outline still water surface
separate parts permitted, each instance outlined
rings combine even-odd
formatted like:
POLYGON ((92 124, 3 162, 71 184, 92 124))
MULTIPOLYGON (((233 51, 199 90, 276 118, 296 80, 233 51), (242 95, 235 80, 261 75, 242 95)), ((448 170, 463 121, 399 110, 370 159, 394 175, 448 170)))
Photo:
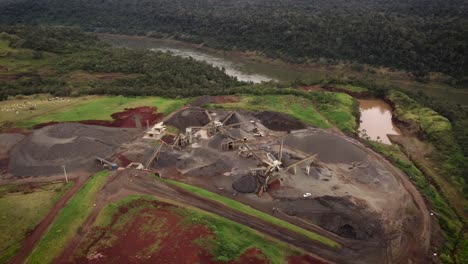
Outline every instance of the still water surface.
POLYGON ((225 56, 221 53, 211 53, 205 50, 198 49, 191 45, 179 42, 156 39, 140 37, 136 37, 102 34, 104 35, 100 35, 100 39, 113 45, 123 47, 134 49, 147 49, 156 51, 171 52, 175 55, 183 57, 191 57, 196 60, 204 61, 216 67, 225 69, 226 74, 235 77, 239 80, 248 82, 259 83, 272 80, 276 80, 276 78, 260 70, 257 71, 254 62, 248 62, 237 59, 232 56, 225 56))
POLYGON ((392 107, 382 100, 359 100, 360 106, 361 117, 360 130, 365 130, 366 134, 373 140, 381 141, 386 144, 392 144, 386 134, 397 135, 401 134, 400 130, 396 127, 392 121, 392 107))

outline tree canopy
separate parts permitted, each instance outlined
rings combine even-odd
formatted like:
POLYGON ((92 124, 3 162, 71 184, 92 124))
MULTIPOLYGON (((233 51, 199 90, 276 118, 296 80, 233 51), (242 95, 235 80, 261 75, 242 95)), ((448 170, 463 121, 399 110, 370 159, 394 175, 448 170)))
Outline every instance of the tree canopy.
POLYGON ((410 71, 418 78, 430 72, 441 72, 466 82, 467 68, 468 18, 468 3, 462 0, 245 0, 105 0, 101 1, 81 0, 19 0, 0 2, 0 23, 49 23, 78 26, 86 30, 116 33, 147 35, 159 37, 174 37, 181 40, 200 43, 217 48, 259 51, 271 57, 278 57, 295 62, 327 61, 332 63, 338 61, 350 61, 373 65, 379 65, 410 71))

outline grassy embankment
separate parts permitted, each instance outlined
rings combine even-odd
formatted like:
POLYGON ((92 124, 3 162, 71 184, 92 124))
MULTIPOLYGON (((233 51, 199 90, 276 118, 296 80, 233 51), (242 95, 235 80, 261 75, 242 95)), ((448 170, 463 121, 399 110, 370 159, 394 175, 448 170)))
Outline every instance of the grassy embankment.
POLYGON ((0 210, 2 217, 0 224, 0 263, 6 263, 20 249, 22 241, 24 240, 27 233, 31 231, 37 226, 47 213, 69 188, 72 184, 71 182, 68 184, 61 183, 35 184, 11 185, 0 186, 0 210))
POLYGON ((435 184, 455 208, 460 216, 465 216, 468 208, 463 192, 463 188, 465 184, 463 177, 464 156, 461 149, 454 137, 452 125, 450 121, 433 110, 419 104, 405 94, 397 91, 390 91, 386 97, 393 105, 395 109, 394 115, 397 120, 405 124, 427 143, 432 145, 435 149, 425 158, 407 145, 403 146, 412 160, 425 175, 430 177, 435 184))
POLYGON ((236 201, 225 197, 195 186, 168 179, 161 179, 165 182, 176 186, 192 193, 198 196, 214 201, 232 209, 249 215, 260 219, 264 221, 289 230, 296 233, 303 235, 310 239, 315 241, 320 242, 331 247, 342 247, 337 243, 330 239, 313 232, 304 229, 277 218, 236 201))
MULTIPOLYGON (((217 261, 236 261, 247 250, 254 247, 260 249, 265 257, 266 257, 273 263, 285 263, 288 256, 303 253, 296 249, 293 249, 287 244, 259 233, 255 230, 222 217, 188 206, 170 202, 172 206, 170 210, 175 214, 182 217, 182 222, 178 223, 177 227, 184 226, 188 227, 194 224, 206 226, 213 232, 214 236, 204 237, 193 241, 194 244, 201 246, 208 250, 214 257, 217 261)), ((134 218, 149 208, 158 210, 160 207, 155 207, 154 201, 167 203, 169 201, 160 201, 152 196, 144 195, 132 195, 107 206, 101 211, 94 224, 96 230, 100 230, 106 232, 98 243, 94 244, 92 250, 104 246, 108 246, 112 244, 112 234, 122 230, 134 218), (130 204, 138 206, 132 206, 129 210, 122 214, 116 219, 116 215, 125 207, 130 204), (133 203, 136 201, 140 201, 140 203, 133 203)), ((145 226, 144 230, 159 230, 165 223, 166 218, 149 219, 150 215, 145 217, 150 226, 145 226)), ((151 251, 154 253, 158 250, 159 244, 164 238, 170 234, 166 232, 159 232, 158 238, 151 247, 151 251)), ((86 244, 79 249, 88 248, 86 244)), ((85 252, 78 252, 78 254, 85 254, 85 252)))
POLYGON ((440 195, 438 191, 428 180, 425 176, 407 157, 402 151, 400 146, 394 145, 388 145, 372 141, 366 141, 367 145, 387 158, 395 165, 408 175, 410 179, 427 200, 429 201, 437 219, 444 233, 445 239, 448 241, 440 256, 444 263, 466 263, 467 258, 466 253, 466 246, 468 242, 467 238, 460 234, 463 224, 448 203, 445 198, 440 195))
POLYGON ((63 251, 66 246, 68 241, 76 234, 81 226, 93 210, 93 203, 98 192, 107 180, 109 173, 108 171, 103 171, 97 173, 90 178, 85 184, 66 205, 58 214, 48 230, 43 236, 34 249, 28 259, 27 263, 39 263, 41 264, 50 263, 63 251))
POLYGON ((231 91, 240 94, 253 94, 241 96, 241 101, 237 103, 211 104, 206 107, 211 108, 242 109, 253 111, 274 111, 287 114, 307 124, 318 127, 325 128, 330 128, 330 122, 344 132, 350 134, 356 134, 358 126, 356 121, 359 114, 359 108, 357 100, 347 94, 330 92, 309 92, 292 89, 278 89, 258 86, 254 88, 244 87, 231 91))
POLYGON ((130 108, 142 106, 153 106, 157 108, 157 111, 167 115, 176 110, 186 103, 189 99, 170 99, 159 97, 134 97, 112 96, 88 96, 72 98, 64 98, 64 100, 58 100, 48 101, 46 95, 36 95, 38 96, 18 97, 19 98, 0 102, 0 124, 11 126, 15 126, 23 128, 30 128, 37 124, 53 121, 63 122, 63 121, 96 120, 112 120, 111 114, 117 112, 122 111, 126 108, 130 108), (31 111, 29 107, 35 105, 35 109, 31 111))
POLYGON ((360 86, 349 84, 338 84, 333 86, 343 90, 351 92, 359 93, 368 92, 369 90, 367 88, 360 86))
POLYGON ((213 104, 209 104, 204 107, 211 109, 223 108, 226 109, 243 109, 251 111, 273 111, 286 114, 307 124, 323 128, 330 128, 330 126, 325 118, 324 118, 314 109, 312 101, 308 99, 290 95, 278 96, 280 95, 276 95, 254 96, 246 95, 240 97, 240 101, 233 103, 213 104))
POLYGON ((314 98, 317 108, 326 118, 334 124, 342 131, 347 134, 357 134, 358 126, 357 119, 359 116, 359 105, 356 99, 355 99, 349 95, 343 93, 321 92, 315 92, 311 94, 314 98))

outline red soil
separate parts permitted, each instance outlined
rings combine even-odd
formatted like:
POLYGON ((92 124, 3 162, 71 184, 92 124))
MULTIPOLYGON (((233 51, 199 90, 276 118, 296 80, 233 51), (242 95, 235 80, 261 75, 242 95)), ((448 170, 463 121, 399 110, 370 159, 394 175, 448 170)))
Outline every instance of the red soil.
POLYGON ((288 257, 288 263, 291 264, 325 264, 327 263, 312 257, 308 255, 294 255, 288 257))
MULTIPOLYGON (((151 202, 155 207, 160 205, 160 208, 147 207, 140 212, 120 229, 112 229, 111 226, 107 232, 118 238, 109 246, 100 245, 96 252, 92 252, 92 257, 82 256, 71 262, 75 263, 216 263, 211 261, 212 257, 206 250, 194 243, 194 240, 212 236, 211 232, 207 227, 200 225, 185 223, 182 216, 172 211, 176 207, 167 204, 156 202, 151 202), (151 252, 152 246, 158 244, 157 249, 151 252), (163 223, 162 226, 156 227, 156 219, 158 223, 163 223)), ((121 208, 120 212, 114 217, 114 222, 131 208, 135 208, 138 204, 147 201, 134 201, 126 208, 121 208)), ((106 234, 96 239, 95 242, 99 243, 99 239, 108 235, 106 234)), ((101 233, 90 231, 91 234, 101 233)))
POLYGON ((213 98, 214 102, 219 104, 224 103, 233 103, 238 102, 240 101, 238 97, 236 96, 213 96, 213 98))
POLYGON ((118 155, 117 153, 117 157, 119 161, 121 166, 123 167, 127 167, 132 161, 130 160, 125 156, 123 154, 119 153, 118 155))
POLYGON ((28 135, 32 132, 19 128, 7 128, 3 130, 2 129, 1 133, 12 134, 19 134, 28 135))
POLYGON ((281 183, 279 179, 276 179, 274 180, 268 184, 268 186, 270 190, 275 190, 280 189, 281 185, 281 183))
MULTIPOLYGON (((113 218, 111 226, 105 229, 97 227, 90 231, 90 235, 78 248, 76 252, 86 252, 87 256, 75 256, 71 263, 185 263, 189 264, 196 263, 219 264, 206 249, 194 242, 204 238, 212 239, 213 233, 207 226, 186 222, 185 217, 176 212, 177 207, 160 202, 137 200, 122 208, 113 218), (143 203, 151 204, 137 213, 121 228, 111 227, 132 208, 140 207, 143 203), (112 237, 117 239, 110 244, 102 242, 112 237)), ((228 264, 249 263, 270 263, 263 256, 261 250, 252 247, 244 253, 238 261, 227 262, 228 264)), ((60 260, 56 263, 65 263, 70 261, 60 260)))
POLYGON ((239 260, 235 262, 227 262, 230 263, 249 264, 266 264, 271 262, 265 257, 264 257, 263 253, 260 249, 256 248, 251 248, 244 252, 245 253, 241 256, 240 256, 239 260))
MULTIPOLYGON (((131 128, 140 127, 146 127, 147 124, 151 125, 157 122, 163 118, 162 114, 156 112, 156 107, 139 107, 137 108, 129 108, 125 109, 125 111, 112 114, 111 116, 114 120, 113 121, 99 120, 88 120, 76 121, 79 123, 90 125, 97 125, 111 127, 131 128), (137 123, 139 120, 139 124, 137 123)), ((36 125, 32 128, 36 129, 51 125, 56 124, 60 122, 49 122, 36 125)))
POLYGON ((8 170, 9 164, 9 157, 3 157, 5 158, 0 157, 0 174, 6 174, 8 170))

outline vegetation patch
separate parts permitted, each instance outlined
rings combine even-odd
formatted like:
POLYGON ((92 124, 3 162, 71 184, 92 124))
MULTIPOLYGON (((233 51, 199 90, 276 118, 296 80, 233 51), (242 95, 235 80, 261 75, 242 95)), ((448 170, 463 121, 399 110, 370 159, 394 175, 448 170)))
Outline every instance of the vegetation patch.
POLYGON ((176 186, 192 193, 196 195, 207 199, 212 200, 232 209, 240 212, 246 214, 253 216, 262 220, 269 223, 276 225, 289 230, 296 233, 301 234, 307 237, 312 240, 320 242, 331 247, 335 247, 339 248, 341 246, 334 241, 330 239, 313 232, 294 225, 265 213, 264 213, 253 208, 231 199, 225 197, 195 186, 168 179, 161 179, 165 182, 176 186))
POLYGON ((36 183, 16 185, 8 185, 0 186, 0 210, 1 214, 0 229, 0 263, 7 263, 10 258, 15 255, 20 248, 25 236, 35 228, 45 216, 52 207, 62 196, 71 185, 71 181, 69 184, 59 183, 36 183))
POLYGON ((317 92, 311 93, 316 102, 317 108, 326 118, 336 125, 339 129, 345 133, 352 134, 357 134, 358 124, 357 119, 359 116, 359 105, 356 99, 355 99, 349 95, 343 93, 325 92, 321 92, 317 92))
POLYGON ((441 228, 443 230, 445 239, 448 241, 441 255, 441 259, 443 259, 445 263, 464 263, 468 260, 466 257, 466 246, 464 250, 462 246, 468 244, 466 236, 463 232, 463 224, 459 219, 457 215, 448 204, 444 197, 440 195, 437 189, 427 180, 425 176, 406 156, 397 145, 388 145, 369 140, 364 142, 373 149, 385 157, 407 174, 410 179, 427 200, 429 201, 441 228))
POLYGON ((68 241, 77 233, 93 209, 93 204, 95 200, 97 193, 105 183, 109 174, 108 170, 97 173, 91 177, 79 191, 70 200, 57 216, 49 229, 40 240, 28 259, 28 263, 50 263, 63 251, 66 246, 68 241))
POLYGON ((144 50, 139 51, 112 47, 99 41, 95 35, 86 33, 75 28, 35 26, 35 27, 0 25, 0 86, 0 100, 4 100, 9 96, 21 94, 27 95, 41 93, 50 93, 56 96, 73 96, 93 94, 109 94, 130 96, 155 95, 170 97, 197 95, 207 94, 211 89, 218 91, 241 84, 233 77, 227 75, 222 69, 216 68, 205 62, 201 62, 190 58, 184 58, 163 52, 144 50))
POLYGON ((433 145, 435 149, 429 156, 430 160, 421 159, 415 160, 426 175, 432 177, 438 187, 442 189, 444 195, 450 200, 452 205, 456 207, 460 215, 465 215, 464 203, 460 203, 465 198, 463 194, 463 189, 466 185, 465 165, 466 161, 462 151, 454 136, 454 132, 450 121, 433 110, 418 103, 402 92, 394 91, 389 91, 386 97, 393 105, 395 109, 394 115, 397 120, 402 123, 404 127, 415 133, 420 137, 433 145))
POLYGON ((167 115, 183 106, 190 99, 173 99, 158 97, 134 97, 112 96, 87 96, 75 98, 57 98, 44 95, 36 96, 18 96, 9 100, 0 102, 0 114, 1 112, 0 123, 8 123, 12 126, 24 128, 30 128, 38 124, 54 121, 59 122, 89 120, 112 120, 111 114, 122 111, 127 108, 132 108, 144 106, 152 106, 156 107, 158 112, 167 115))

